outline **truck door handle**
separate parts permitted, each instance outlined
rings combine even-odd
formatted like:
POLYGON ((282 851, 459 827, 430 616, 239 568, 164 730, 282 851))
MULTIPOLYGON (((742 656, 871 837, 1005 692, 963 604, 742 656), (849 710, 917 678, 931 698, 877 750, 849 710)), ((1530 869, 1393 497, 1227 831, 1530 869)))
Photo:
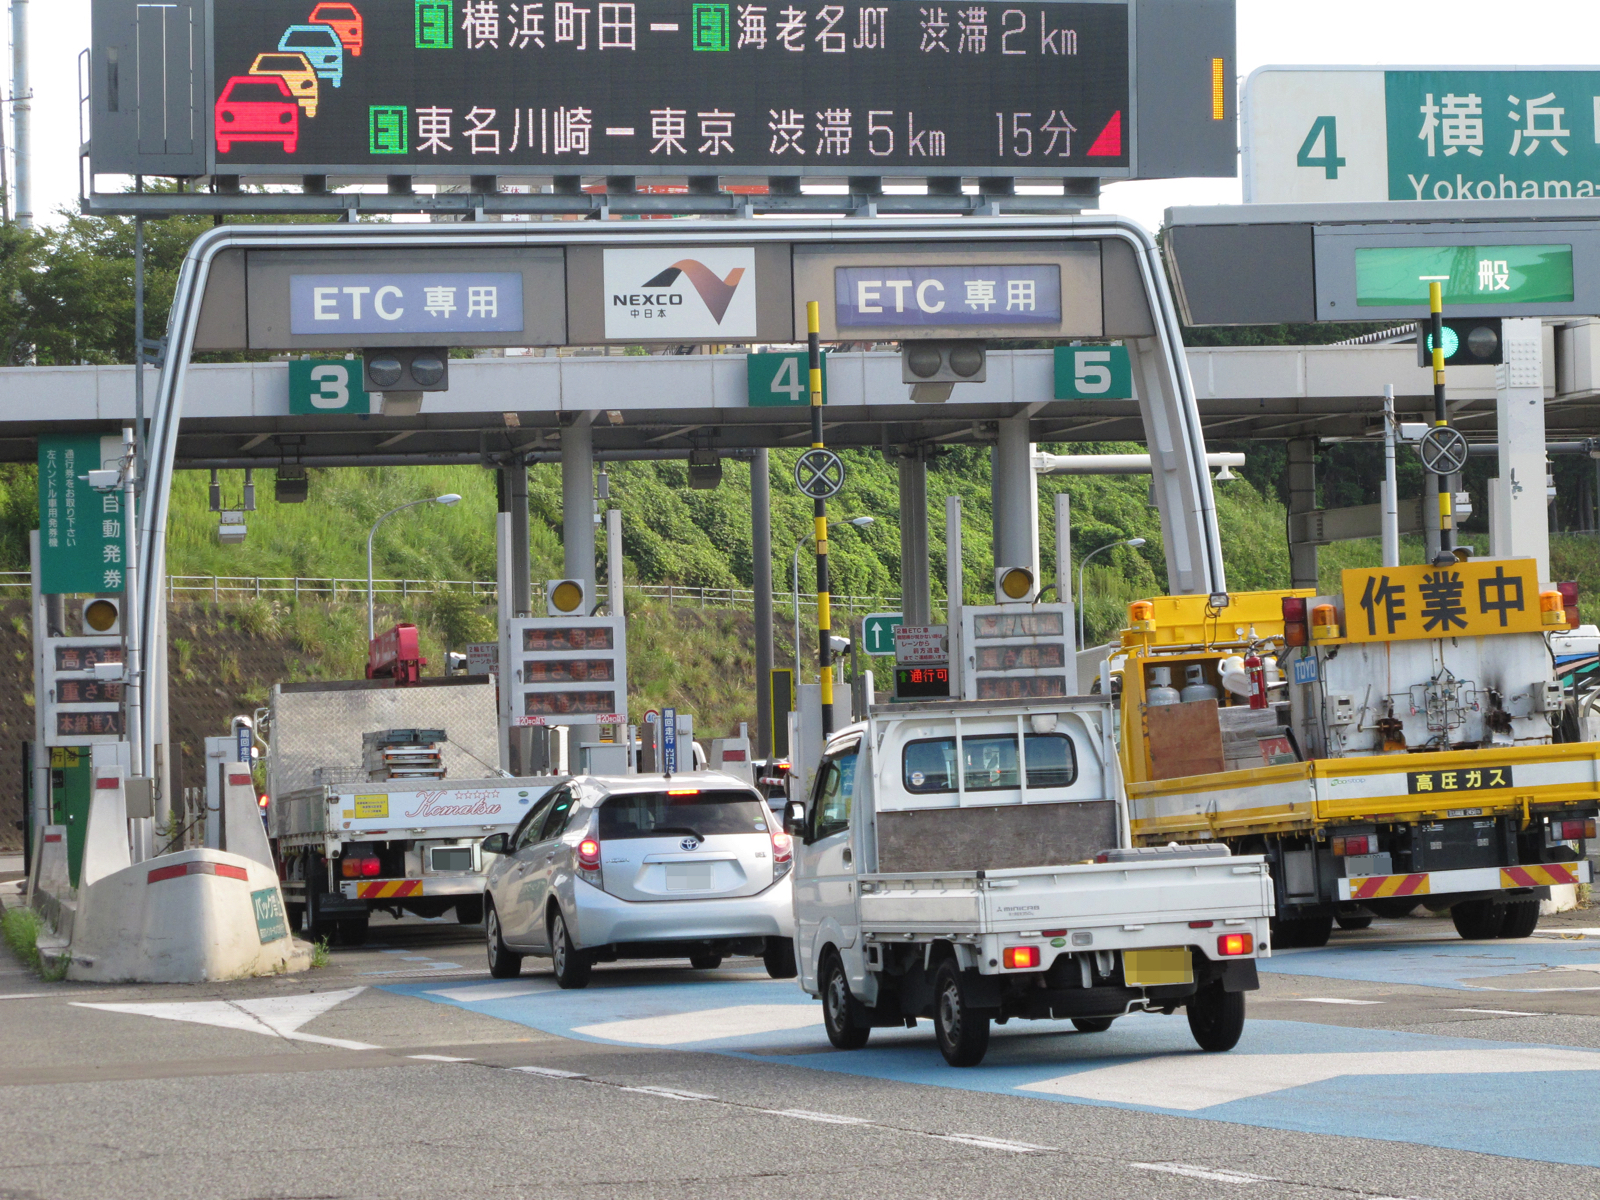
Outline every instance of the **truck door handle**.
POLYGON ((841 855, 843 863, 848 866, 853 863, 853 858, 852 851, 848 848, 844 848, 841 855))

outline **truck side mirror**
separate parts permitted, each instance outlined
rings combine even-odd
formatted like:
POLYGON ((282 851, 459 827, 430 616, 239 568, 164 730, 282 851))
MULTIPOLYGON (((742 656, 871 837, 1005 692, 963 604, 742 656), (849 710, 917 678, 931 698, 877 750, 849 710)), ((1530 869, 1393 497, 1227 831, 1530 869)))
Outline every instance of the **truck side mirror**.
POLYGON ((785 807, 784 825, 785 831, 793 836, 803 837, 805 833, 805 804, 801 801, 789 801, 785 807))
POLYGON ((486 837, 481 844, 481 850, 485 853, 504 855, 508 850, 508 835, 503 832, 497 832, 486 837))

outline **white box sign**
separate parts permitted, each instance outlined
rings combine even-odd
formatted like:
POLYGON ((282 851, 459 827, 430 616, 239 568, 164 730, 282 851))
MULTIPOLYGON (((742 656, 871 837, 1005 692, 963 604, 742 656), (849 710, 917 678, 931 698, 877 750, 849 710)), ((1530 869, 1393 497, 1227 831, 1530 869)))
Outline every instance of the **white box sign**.
POLYGON ((604 249, 603 254, 605 334, 608 339, 723 341, 754 338, 758 334, 754 248, 665 247, 644 249, 604 249))
POLYGON ((944 664, 948 662, 949 654, 947 626, 941 625, 914 627, 901 625, 895 632, 895 660, 897 664, 912 665, 944 664))

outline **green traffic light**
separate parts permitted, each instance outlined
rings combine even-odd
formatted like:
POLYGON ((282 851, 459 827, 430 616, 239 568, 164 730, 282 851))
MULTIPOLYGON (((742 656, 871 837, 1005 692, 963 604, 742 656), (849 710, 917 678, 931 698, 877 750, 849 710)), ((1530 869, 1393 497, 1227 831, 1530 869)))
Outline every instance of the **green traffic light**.
MULTIPOLYGON (((1442 328, 1442 336, 1445 360, 1453 358, 1459 348, 1459 337, 1455 329, 1445 324, 1442 328)), ((1426 353, 1431 355, 1434 348, 1432 333, 1428 332, 1425 336, 1426 353)))

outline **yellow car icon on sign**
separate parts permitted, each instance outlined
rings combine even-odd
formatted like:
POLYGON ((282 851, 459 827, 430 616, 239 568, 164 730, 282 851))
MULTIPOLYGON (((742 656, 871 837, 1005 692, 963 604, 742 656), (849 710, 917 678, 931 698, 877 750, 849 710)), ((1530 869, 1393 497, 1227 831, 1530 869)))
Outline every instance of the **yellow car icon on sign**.
POLYGON ((320 89, 314 68, 305 54, 296 52, 266 52, 258 55, 249 71, 250 75, 276 75, 283 78, 291 93, 301 106, 307 118, 316 117, 320 89))

